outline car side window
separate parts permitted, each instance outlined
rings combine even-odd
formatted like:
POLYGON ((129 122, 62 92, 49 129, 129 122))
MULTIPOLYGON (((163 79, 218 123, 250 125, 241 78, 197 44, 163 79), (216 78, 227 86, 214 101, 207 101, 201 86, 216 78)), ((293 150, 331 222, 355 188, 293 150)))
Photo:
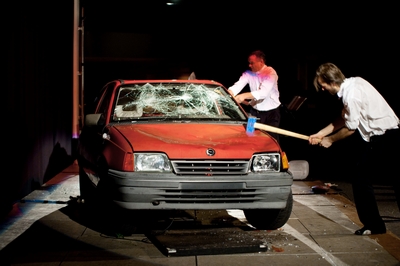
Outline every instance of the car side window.
POLYGON ((117 103, 114 112, 114 120, 119 120, 119 118, 125 118, 123 117, 134 118, 141 117, 143 114, 143 107, 139 105, 138 104, 137 99, 138 93, 140 93, 137 89, 131 88, 123 88, 121 87, 118 94, 117 103))
POLYGON ((102 113, 105 119, 106 117, 107 119, 111 100, 113 99, 112 95, 114 91, 114 87, 115 85, 114 83, 110 83, 103 89, 103 93, 99 101, 98 107, 96 111, 96 113, 102 113))

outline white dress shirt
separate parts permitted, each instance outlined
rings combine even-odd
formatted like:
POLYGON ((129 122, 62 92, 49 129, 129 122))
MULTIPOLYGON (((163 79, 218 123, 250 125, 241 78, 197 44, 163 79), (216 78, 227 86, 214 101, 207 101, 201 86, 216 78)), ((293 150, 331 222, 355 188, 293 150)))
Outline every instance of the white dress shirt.
POLYGON ((234 97, 248 84, 251 92, 255 99, 250 102, 253 108, 260 111, 266 111, 274 109, 280 106, 279 93, 277 82, 278 80, 278 76, 275 70, 271 67, 265 65, 261 70, 257 72, 253 72, 249 70, 243 73, 237 82, 227 89, 232 90, 234 97))
POLYGON ((342 112, 346 127, 351 130, 355 130, 358 129, 362 137, 365 141, 369 142, 371 137, 375 135, 380 135, 384 134, 386 130, 398 128, 399 123, 399 119, 386 101, 378 91, 367 81, 360 77, 352 77, 344 80, 337 94, 339 98, 341 98, 344 105, 344 108, 342 112))

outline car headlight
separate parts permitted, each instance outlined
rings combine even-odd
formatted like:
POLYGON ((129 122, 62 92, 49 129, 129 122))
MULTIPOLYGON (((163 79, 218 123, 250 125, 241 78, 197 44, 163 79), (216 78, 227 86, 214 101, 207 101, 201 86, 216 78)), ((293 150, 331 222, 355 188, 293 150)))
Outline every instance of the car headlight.
POLYGON ((280 170, 280 154, 278 153, 272 153, 270 154, 261 154, 255 155, 253 156, 252 165, 252 171, 255 172, 279 172, 280 170))
POLYGON ((134 165, 135 171, 150 172, 171 172, 172 170, 169 160, 165 154, 153 153, 136 153, 134 156, 134 165))

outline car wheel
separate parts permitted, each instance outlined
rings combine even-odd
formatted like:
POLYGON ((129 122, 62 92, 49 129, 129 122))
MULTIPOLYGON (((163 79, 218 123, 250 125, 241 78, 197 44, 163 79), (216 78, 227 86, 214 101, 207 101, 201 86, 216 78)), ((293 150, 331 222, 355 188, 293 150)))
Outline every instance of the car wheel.
POLYGON ((286 208, 281 209, 253 209, 243 210, 243 211, 248 222, 253 226, 258 229, 265 230, 275 230, 283 226, 287 222, 290 217, 292 211, 293 205, 293 196, 291 191, 287 200, 286 208))

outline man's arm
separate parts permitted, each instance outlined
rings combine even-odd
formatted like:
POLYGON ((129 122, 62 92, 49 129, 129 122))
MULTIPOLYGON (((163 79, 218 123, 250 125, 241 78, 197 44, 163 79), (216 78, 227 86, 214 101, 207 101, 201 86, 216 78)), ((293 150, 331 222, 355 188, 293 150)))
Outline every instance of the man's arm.
POLYGON ((235 98, 238 103, 242 103, 248 105, 249 103, 245 100, 249 100, 254 99, 254 97, 252 93, 250 92, 244 92, 246 93, 239 94, 236 96, 235 97, 235 98))
POLYGON ((331 123, 323 129, 318 132, 317 134, 322 135, 320 136, 324 137, 334 132, 343 127, 344 127, 345 123, 344 119, 341 117, 339 117, 336 119, 331 123))
POLYGON ((319 144, 319 145, 324 147, 326 148, 330 147, 333 143, 337 141, 348 137, 354 133, 355 131, 356 130, 351 130, 346 127, 343 127, 334 134, 327 137, 324 137, 319 144))
POLYGON ((317 133, 312 135, 311 136, 310 134, 309 143, 313 145, 318 144, 326 148, 330 147, 333 143, 337 141, 345 138, 351 135, 355 132, 355 130, 351 130, 346 127, 345 128, 345 123, 344 118, 340 117, 334 121, 324 128, 317 133), (338 131, 334 134, 330 135, 328 135, 336 131, 338 131))
POLYGON ((233 84, 233 85, 228 88, 228 92, 233 96, 236 96, 248 83, 248 79, 245 71, 241 76, 238 81, 233 84))

